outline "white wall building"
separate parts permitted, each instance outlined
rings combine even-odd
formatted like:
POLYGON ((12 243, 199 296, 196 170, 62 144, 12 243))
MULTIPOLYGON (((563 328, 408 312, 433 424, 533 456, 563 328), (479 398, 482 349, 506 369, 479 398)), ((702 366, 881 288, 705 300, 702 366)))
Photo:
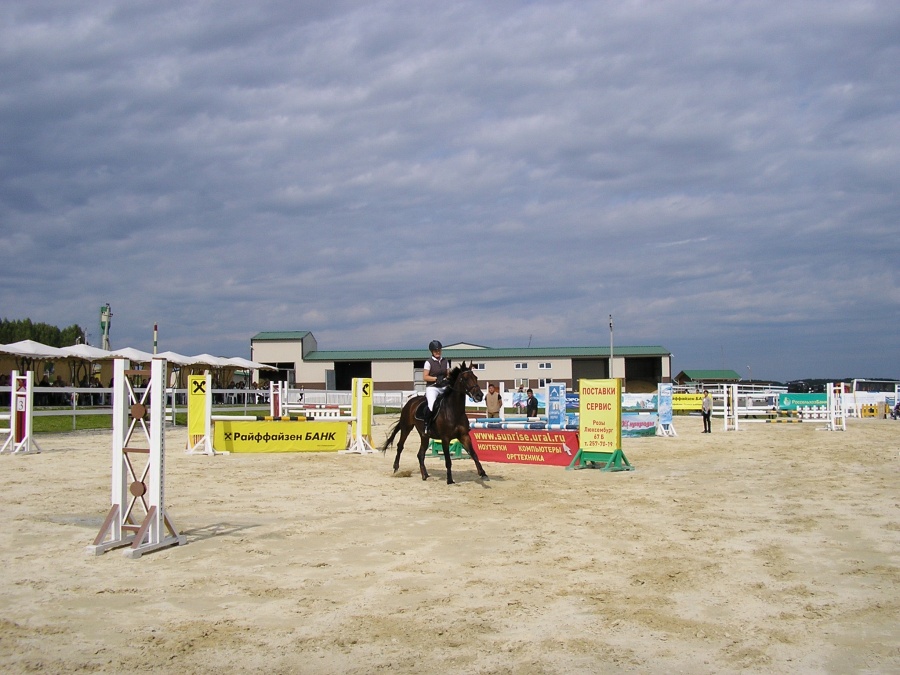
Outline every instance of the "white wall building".
MULTIPOLYGON (((615 346, 611 364, 608 347, 559 347, 491 348, 468 343, 457 343, 444 346, 443 356, 455 364, 472 362, 482 385, 504 383, 507 390, 523 385, 534 388, 543 387, 546 382, 564 382, 569 390, 576 388, 579 379, 621 378, 626 391, 636 392, 655 391, 658 382, 672 382, 671 353, 660 346, 615 346)), ((354 377, 369 377, 380 390, 406 390, 422 386, 422 368, 429 355, 427 348, 412 350, 360 350, 320 351, 315 338, 310 331, 260 332, 251 339, 251 360, 277 367, 279 372, 272 378, 287 381, 293 386, 309 389, 348 390, 354 377)), ((256 377, 267 377, 265 372, 256 377)))

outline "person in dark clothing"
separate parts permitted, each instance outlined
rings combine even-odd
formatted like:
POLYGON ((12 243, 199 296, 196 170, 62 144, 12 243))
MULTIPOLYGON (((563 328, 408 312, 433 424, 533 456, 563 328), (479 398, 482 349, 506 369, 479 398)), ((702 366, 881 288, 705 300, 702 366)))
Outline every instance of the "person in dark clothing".
POLYGON ((527 394, 526 405, 526 416, 530 418, 531 417, 537 417, 538 413, 538 402, 536 398, 533 393, 533 390, 529 388, 526 393, 527 394))
POLYGON ((430 425, 433 415, 435 402, 439 395, 443 393, 447 386, 447 379, 450 369, 450 365, 447 359, 442 358, 442 345, 440 341, 434 340, 428 344, 431 355, 424 365, 423 378, 426 384, 426 389, 425 393, 427 406, 425 412, 425 434, 430 435, 430 425))
POLYGON ((701 411, 704 429, 702 433, 711 433, 711 416, 713 405, 712 397, 709 394, 708 390, 704 390, 701 406, 701 411))

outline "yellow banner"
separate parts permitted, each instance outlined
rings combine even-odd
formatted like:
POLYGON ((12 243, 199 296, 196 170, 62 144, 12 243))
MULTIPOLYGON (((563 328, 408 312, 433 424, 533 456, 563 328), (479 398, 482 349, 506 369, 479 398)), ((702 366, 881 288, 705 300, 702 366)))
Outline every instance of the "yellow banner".
POLYGON ((208 375, 191 375, 188 379, 188 433, 190 437, 203 437, 206 432, 207 398, 209 384, 208 375))
POLYGON ((348 423, 344 422, 261 421, 215 421, 213 446, 216 450, 236 453, 302 452, 323 452, 343 450, 347 448, 348 423))
POLYGON ((587 452, 613 452, 621 449, 621 385, 619 379, 607 379, 605 380, 580 380, 579 437, 580 449, 587 452))
POLYGON ((696 411, 701 410, 702 402, 702 393, 692 394, 677 394, 673 394, 672 403, 673 410, 680 411, 696 411))

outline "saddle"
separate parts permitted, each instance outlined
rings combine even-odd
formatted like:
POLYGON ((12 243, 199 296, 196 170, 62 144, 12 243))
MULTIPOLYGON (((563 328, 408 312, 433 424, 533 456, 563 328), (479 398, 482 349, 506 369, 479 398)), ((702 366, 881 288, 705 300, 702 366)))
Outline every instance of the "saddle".
MULTIPOLYGON (((428 409, 427 400, 423 400, 421 404, 418 407, 414 416, 417 420, 425 422, 426 420, 425 416, 428 409)), ((444 400, 446 393, 442 393, 435 399, 434 408, 432 412, 432 420, 436 417, 444 400)))

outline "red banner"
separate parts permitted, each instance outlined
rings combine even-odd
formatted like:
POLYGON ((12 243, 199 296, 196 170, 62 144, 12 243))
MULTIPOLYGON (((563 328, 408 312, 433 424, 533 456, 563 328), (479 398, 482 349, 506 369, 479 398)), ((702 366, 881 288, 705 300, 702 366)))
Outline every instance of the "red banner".
POLYGON ((487 429, 470 429, 470 435, 474 448, 480 460, 488 462, 515 463, 560 466, 568 466, 579 449, 578 433, 574 431, 514 429, 497 430, 487 429))

